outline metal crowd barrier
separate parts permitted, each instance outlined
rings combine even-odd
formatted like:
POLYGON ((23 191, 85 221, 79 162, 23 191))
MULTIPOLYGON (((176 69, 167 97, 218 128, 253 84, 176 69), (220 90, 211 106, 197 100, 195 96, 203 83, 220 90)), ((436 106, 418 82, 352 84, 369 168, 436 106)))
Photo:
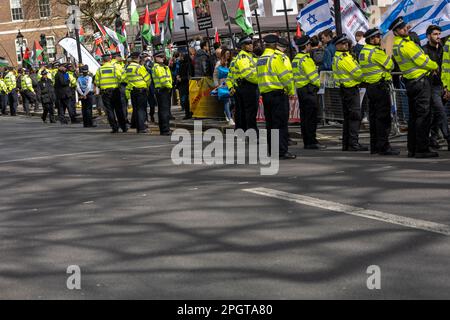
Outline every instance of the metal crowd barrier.
MULTIPOLYGON (((320 107, 319 116, 323 124, 329 121, 343 121, 342 103, 340 97, 339 88, 333 78, 333 73, 330 71, 323 71, 320 73, 321 87, 318 93, 319 95, 320 107)), ((402 134, 407 128, 409 113, 408 99, 406 89, 395 88, 391 83, 390 87, 391 103, 392 101, 393 134, 402 134)), ((362 111, 368 113, 368 99, 364 98, 362 102, 362 111)), ((447 116, 450 117, 450 101, 446 105, 447 116)))

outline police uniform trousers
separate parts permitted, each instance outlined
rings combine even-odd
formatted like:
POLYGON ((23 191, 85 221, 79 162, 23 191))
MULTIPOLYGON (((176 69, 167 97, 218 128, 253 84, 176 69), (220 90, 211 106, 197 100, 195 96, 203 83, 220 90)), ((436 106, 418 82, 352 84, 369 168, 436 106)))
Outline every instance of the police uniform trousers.
POLYGON ((443 89, 442 85, 432 85, 431 104, 431 118, 432 116, 431 125, 431 136, 430 141, 431 145, 438 145, 439 131, 442 132, 443 138, 448 141, 450 141, 448 122, 448 117, 445 108, 443 100, 443 89))
POLYGON ((390 96, 389 85, 386 81, 381 81, 367 86, 367 94, 369 101, 369 113, 370 135, 370 149, 371 153, 377 153, 387 151, 390 147, 389 140, 389 136, 391 128, 391 103, 390 96))
POLYGON ((341 86, 340 91, 342 103, 344 123, 343 121, 342 151, 347 151, 349 147, 355 147, 359 145, 359 132, 361 121, 361 112, 360 97, 359 88, 358 86, 348 88, 341 86))
POLYGON ((7 94, 3 92, 0 92, 0 110, 3 115, 6 115, 7 99, 7 94))
POLYGON ((92 127, 93 125, 93 103, 94 95, 91 91, 86 97, 85 99, 80 99, 82 106, 82 110, 83 126, 86 127, 92 127))
POLYGON ((257 116, 259 101, 259 94, 258 85, 253 84, 243 79, 237 90, 236 95, 237 101, 235 118, 236 120, 236 129, 242 129, 245 131, 249 129, 253 129, 258 131, 256 118, 257 116))
POLYGON ((53 102, 42 101, 43 112, 42 117, 43 121, 46 121, 47 117, 48 115, 49 117, 49 119, 52 123, 55 122, 54 115, 54 106, 53 102))
POLYGON ((58 111, 58 115, 59 121, 63 124, 67 124, 67 121, 65 117, 66 109, 67 111, 70 107, 70 102, 71 98, 69 97, 65 97, 67 98, 63 98, 57 99, 57 103, 56 103, 58 111))
POLYGON ((178 85, 178 88, 180 96, 180 102, 182 110, 184 110, 185 114, 185 117, 191 117, 190 107, 189 92, 189 84, 187 83, 183 83, 178 85))
POLYGON ((276 90, 271 92, 262 94, 266 124, 268 144, 269 153, 271 153, 271 129, 279 129, 279 155, 282 156, 288 152, 288 141, 289 135, 288 135, 289 101, 288 97, 283 90, 276 90))
POLYGON ((133 113, 135 116, 135 123, 137 132, 146 130, 145 123, 147 115, 146 113, 147 103, 147 89, 143 88, 142 89, 134 88, 131 92, 131 100, 133 109, 133 113))
POLYGON ((10 109, 10 114, 11 116, 15 116, 17 112, 18 98, 18 92, 16 88, 15 88, 8 94, 7 98, 10 109))
POLYGON ((171 95, 171 89, 167 88, 162 88, 160 89, 156 89, 157 93, 158 113, 158 121, 160 132, 160 134, 166 134, 170 133, 170 117, 171 95))
POLYGON ((126 85, 122 84, 120 86, 121 102, 123 110, 123 113, 125 117, 128 123, 128 101, 126 95, 126 85))
POLYGON ((127 130, 126 120, 123 111, 120 92, 119 88, 109 89, 105 89, 101 90, 102 99, 109 123, 113 131, 118 131, 119 126, 125 133, 127 130))
POLYGON ((305 86, 297 89, 297 93, 299 104, 301 123, 301 130, 304 146, 319 144, 316 138, 317 122, 318 105, 317 94, 318 88, 311 84, 305 86))
POLYGON ((430 140, 429 138, 431 123, 431 86, 430 79, 426 76, 413 80, 405 80, 408 99, 409 114, 408 127, 408 151, 413 154, 417 152, 420 153, 429 151, 429 144, 430 140))
POLYGON ((36 102, 36 94, 29 90, 23 90, 21 92, 23 107, 25 113, 28 114, 30 113, 30 104, 35 104, 36 102))
POLYGON ((72 89, 71 87, 71 96, 69 100, 69 104, 67 109, 72 123, 76 123, 77 122, 76 117, 76 98, 75 89, 72 89))

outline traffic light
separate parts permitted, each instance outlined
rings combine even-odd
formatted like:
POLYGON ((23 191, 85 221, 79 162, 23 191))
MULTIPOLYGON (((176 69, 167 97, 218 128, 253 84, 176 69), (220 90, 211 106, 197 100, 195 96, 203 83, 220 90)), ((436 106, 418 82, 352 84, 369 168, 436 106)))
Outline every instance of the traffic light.
POLYGON ((41 34, 40 36, 40 40, 39 43, 44 49, 45 51, 45 48, 47 45, 46 35, 45 34, 41 34))

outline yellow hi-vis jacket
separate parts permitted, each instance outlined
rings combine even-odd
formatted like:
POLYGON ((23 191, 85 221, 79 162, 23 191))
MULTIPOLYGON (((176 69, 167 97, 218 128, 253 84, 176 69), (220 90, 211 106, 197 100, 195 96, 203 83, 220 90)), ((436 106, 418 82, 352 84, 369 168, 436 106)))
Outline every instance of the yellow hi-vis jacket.
POLYGON ((105 62, 97 71, 95 77, 95 85, 102 90, 109 89, 114 89, 119 87, 122 78, 122 74, 119 68, 118 68, 110 62, 105 62))
POLYGON ((382 80, 391 81, 392 77, 390 73, 394 68, 394 63, 392 59, 378 46, 367 44, 362 48, 359 57, 359 63, 363 73, 363 81, 367 83, 372 84, 376 83, 382 80))
POLYGON ((348 88, 358 86, 361 82, 363 73, 359 65, 350 53, 340 51, 336 51, 333 62, 332 68, 333 72, 333 76, 336 82, 342 86, 348 88))
POLYGON ((230 63, 229 70, 226 81, 226 84, 229 89, 236 88, 237 86, 235 75, 237 71, 236 70, 236 66, 237 56, 235 56, 230 63))
POLYGON ((21 87, 22 91, 28 90, 32 92, 34 92, 34 90, 32 84, 32 80, 30 76, 25 74, 21 77, 21 87))
POLYGON ((278 90, 284 90, 289 95, 295 95, 295 88, 293 78, 292 70, 289 70, 286 66, 281 55, 277 53, 274 49, 267 48, 257 62, 258 86, 261 94, 262 94, 278 90))
POLYGON ((236 58, 235 65, 235 71, 234 75, 235 79, 244 79, 253 84, 258 84, 256 65, 257 60, 253 56, 252 54, 245 51, 242 49, 236 58))
POLYGON ((408 37, 403 38, 399 36, 395 36, 394 41, 393 52, 393 56, 399 66, 400 69, 403 73, 403 78, 410 80, 416 79, 424 75, 424 74, 428 75, 432 71, 438 69, 437 63, 430 59, 428 55, 425 54, 421 47, 416 44, 408 37))
POLYGON ((2 94, 6 94, 8 91, 8 89, 3 79, 1 77, 0 79, 0 93, 2 94))
POLYGON ((172 79, 171 72, 168 66, 157 63, 155 63, 153 67, 152 72, 154 84, 156 89, 166 88, 171 89, 173 85, 172 83, 172 79))
POLYGON ((127 89, 132 90, 133 88, 144 89, 150 87, 151 78, 145 67, 135 62, 131 62, 126 68, 123 77, 123 82, 127 83, 127 89))
POLYGON ((293 72, 295 87, 300 88, 304 87, 309 84, 319 87, 320 85, 320 79, 317 67, 314 61, 311 57, 309 53, 299 52, 295 57, 292 63, 293 72))
POLYGON ((6 91, 9 93, 14 89, 17 87, 17 82, 16 84, 17 79, 14 73, 15 72, 9 71, 4 78, 4 81, 6 85, 8 90, 6 91))
POLYGON ((448 39, 445 44, 444 46, 443 57, 442 66, 441 79, 443 83, 444 88, 447 88, 447 90, 450 90, 450 39, 448 39))

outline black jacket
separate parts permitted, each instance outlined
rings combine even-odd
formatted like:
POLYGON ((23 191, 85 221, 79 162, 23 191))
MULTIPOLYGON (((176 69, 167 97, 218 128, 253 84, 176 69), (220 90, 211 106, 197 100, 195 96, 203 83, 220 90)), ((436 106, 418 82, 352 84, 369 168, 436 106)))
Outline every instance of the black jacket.
POLYGON ((441 72, 443 57, 443 48, 440 44, 438 47, 434 47, 429 44, 431 43, 427 43, 423 48, 424 52, 429 56, 431 60, 435 61, 438 65, 439 66, 438 70, 438 74, 432 76, 432 84, 435 85, 442 85, 441 76, 441 72))
POLYGON ((210 59, 209 55, 203 50, 199 49, 201 50, 198 50, 196 55, 195 58, 195 77, 211 77, 212 75, 212 71, 210 59))
POLYGON ((71 97, 72 95, 72 91, 70 87, 70 81, 68 73, 65 73, 59 70, 58 71, 55 76, 55 84, 54 86, 56 94, 56 98, 59 99, 66 99, 71 97))
POLYGON ((39 82, 38 81, 38 86, 40 90, 41 96, 41 102, 44 104, 50 104, 55 102, 55 92, 52 81, 50 79, 46 78, 41 78, 39 82))

